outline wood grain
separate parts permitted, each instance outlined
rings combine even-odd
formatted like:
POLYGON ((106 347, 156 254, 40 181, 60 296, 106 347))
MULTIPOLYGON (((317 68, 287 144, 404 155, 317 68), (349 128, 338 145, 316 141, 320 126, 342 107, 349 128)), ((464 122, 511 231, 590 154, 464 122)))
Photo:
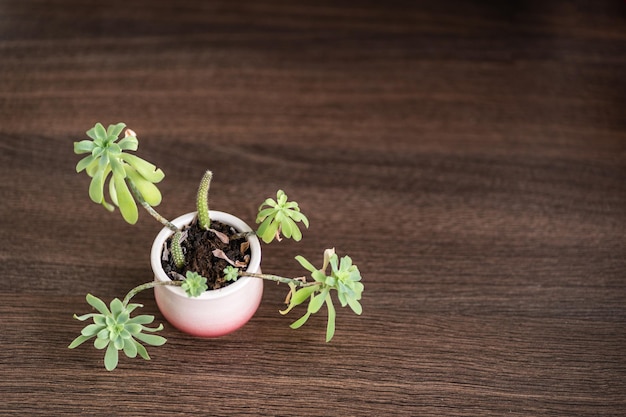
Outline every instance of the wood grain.
MULTIPOLYGON (((111 1, 105 2, 0 0, 0 274, 4 285, 0 297, 0 415, 263 415, 578 416, 623 415, 626 408, 626 87, 626 2, 551 2, 289 2, 111 1), (252 224, 258 204, 280 187, 298 201, 312 223, 301 243, 264 246, 263 271, 289 275, 300 274, 294 255, 320 261, 324 247, 352 256, 364 275, 363 316, 339 310, 335 340, 324 344, 324 317, 317 317, 295 332, 287 326, 295 318, 278 315, 286 288, 268 284, 258 313, 242 330, 218 340, 194 339, 165 324, 166 346, 150 350, 151 362, 124 359, 112 374, 102 368, 102 352, 85 346, 74 352, 66 348, 82 327, 71 314, 87 312, 86 292, 110 299, 151 278, 147 251, 160 226, 143 213, 133 228, 87 200, 88 180, 75 174, 72 142, 96 122, 125 122, 139 134, 142 154, 164 170, 162 214, 170 218, 194 209, 195 187, 205 169, 216 172, 211 191, 212 208, 229 211, 252 224)), ((150 292, 138 298, 163 323, 150 292)))

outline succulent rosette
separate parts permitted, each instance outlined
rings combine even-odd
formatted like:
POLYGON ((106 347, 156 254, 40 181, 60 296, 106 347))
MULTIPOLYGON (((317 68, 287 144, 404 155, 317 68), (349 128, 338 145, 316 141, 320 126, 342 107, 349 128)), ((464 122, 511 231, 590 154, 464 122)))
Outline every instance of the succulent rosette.
POLYGON ((124 123, 112 124, 106 130, 100 122, 85 133, 92 139, 74 142, 74 153, 79 154, 89 153, 89 155, 80 160, 76 166, 77 173, 85 170, 92 179, 89 188, 89 195, 92 201, 102 205, 110 211, 117 205, 123 217, 128 223, 135 224, 138 218, 138 211, 135 198, 140 198, 152 206, 157 206, 161 201, 161 193, 154 184, 160 182, 164 177, 164 173, 154 165, 135 155, 127 152, 138 150, 138 139, 132 130, 126 128, 125 137, 118 141, 119 135, 126 126, 124 123), (107 202, 104 195, 104 189, 107 179, 109 179, 109 195, 114 205, 107 202))
POLYGON ((80 335, 72 341, 68 348, 73 349, 88 340, 95 337, 94 346, 98 349, 106 349, 104 360, 105 368, 110 371, 116 368, 119 356, 118 354, 121 349, 128 357, 133 358, 138 355, 146 360, 150 359, 146 349, 139 341, 154 346, 163 345, 166 341, 165 337, 143 333, 163 330, 162 324, 155 328, 149 328, 144 325, 154 322, 154 315, 139 315, 131 318, 131 312, 142 305, 138 304, 129 304, 125 305, 117 298, 113 299, 109 309, 102 300, 88 293, 86 298, 88 303, 99 312, 74 317, 82 322, 91 318, 94 322, 83 328, 80 335))

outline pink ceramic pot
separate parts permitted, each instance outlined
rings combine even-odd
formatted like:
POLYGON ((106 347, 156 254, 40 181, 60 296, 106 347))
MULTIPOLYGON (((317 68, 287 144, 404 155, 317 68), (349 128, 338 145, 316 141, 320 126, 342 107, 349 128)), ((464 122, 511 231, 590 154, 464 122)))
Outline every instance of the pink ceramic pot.
MULTIPOLYGON (((219 337, 234 331, 242 326, 254 315, 261 301, 263 289, 263 279, 244 277, 223 288, 204 292, 200 297, 190 298, 180 287, 170 286, 158 286, 154 288, 154 292, 158 307, 169 323, 173 325, 182 331, 196 336, 207 337, 219 337)), ((173 232, 169 229, 164 227, 154 240, 151 252, 151 264, 157 281, 170 281, 161 266, 161 259, 164 243, 173 232)), ((210 211, 210 219, 231 225, 240 232, 253 231, 245 222, 230 214, 218 211, 210 211)), ((255 234, 249 237, 251 256, 247 271, 256 273, 260 272, 261 252, 259 240, 255 234)), ((197 213, 193 212, 176 218, 172 223, 180 228, 190 223, 197 213)))

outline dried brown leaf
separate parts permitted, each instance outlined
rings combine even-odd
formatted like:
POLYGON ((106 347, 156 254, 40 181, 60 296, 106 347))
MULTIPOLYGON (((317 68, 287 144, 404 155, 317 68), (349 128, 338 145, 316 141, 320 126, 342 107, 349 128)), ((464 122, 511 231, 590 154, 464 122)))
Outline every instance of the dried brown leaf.
POLYGON ((234 262, 230 259, 228 257, 221 249, 216 249, 212 251, 212 254, 216 257, 225 260, 230 264, 233 266, 236 266, 234 262))
POLYGON ((209 231, 213 232, 224 244, 228 244, 230 241, 230 240, 227 235, 214 229, 209 229, 209 231))

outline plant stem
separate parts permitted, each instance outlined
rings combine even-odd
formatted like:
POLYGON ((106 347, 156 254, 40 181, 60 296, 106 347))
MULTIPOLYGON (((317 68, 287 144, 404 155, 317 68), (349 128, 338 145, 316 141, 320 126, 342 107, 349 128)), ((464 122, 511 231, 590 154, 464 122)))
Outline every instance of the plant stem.
POLYGON ((212 171, 206 171, 202 178, 198 189, 196 203, 197 207, 198 223, 202 229, 207 230, 210 228, 211 221, 209 215, 208 194, 212 177, 212 171))
POLYGON ((127 294, 122 302, 124 306, 128 306, 127 305, 131 298, 141 291, 153 288, 157 286, 181 286, 183 283, 183 281, 159 281, 155 280, 147 283, 142 284, 130 290, 127 294))
POLYGON ((181 245, 182 232, 178 231, 172 236, 171 247, 171 251, 173 260, 174 258, 175 265, 179 268, 183 268, 185 264, 185 260, 181 245))
POLYGON ((231 236, 231 239, 247 238, 250 236, 256 235, 254 231, 249 231, 247 232, 239 232, 231 236))
POLYGON ((322 284, 318 282, 306 282, 305 277, 293 278, 287 278, 279 276, 268 274, 262 274, 240 271, 239 274, 241 276, 245 276, 263 279, 278 282, 287 284, 292 283, 297 287, 306 287, 318 285, 322 284))
POLYGON ((149 204, 145 200, 141 194, 136 187, 132 180, 128 179, 127 183, 129 184, 131 191, 136 199, 143 207, 145 209, 158 221, 166 227, 174 232, 178 232, 180 230, 175 225, 162 216, 149 204))

